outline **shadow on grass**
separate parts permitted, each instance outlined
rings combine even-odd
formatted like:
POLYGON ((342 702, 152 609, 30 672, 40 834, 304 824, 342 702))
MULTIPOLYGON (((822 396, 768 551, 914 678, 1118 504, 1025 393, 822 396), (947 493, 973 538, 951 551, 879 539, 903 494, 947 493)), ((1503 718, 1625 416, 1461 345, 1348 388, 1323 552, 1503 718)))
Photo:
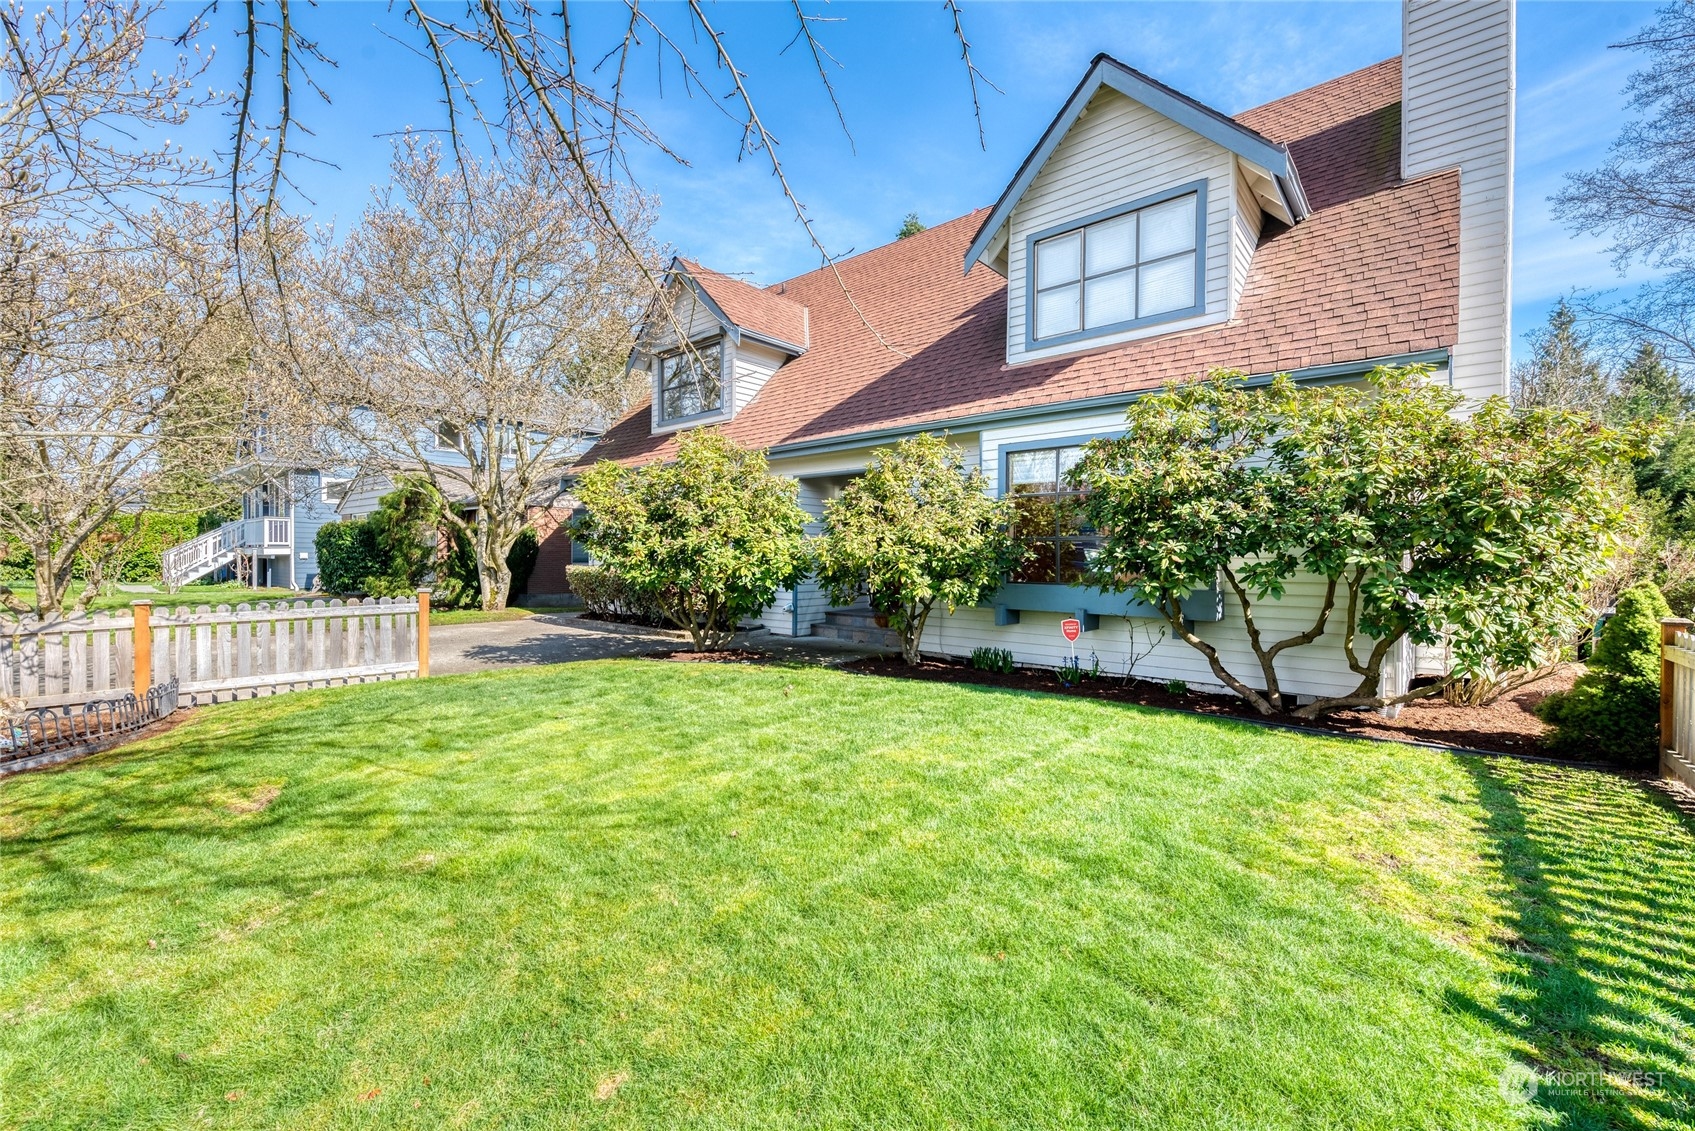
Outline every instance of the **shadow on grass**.
POLYGON ((1455 999, 1455 1007, 1478 1015, 1513 1038, 1539 1077, 1533 1102, 1566 1127, 1646 1128, 1688 1124, 1695 1110, 1695 916, 1689 913, 1695 878, 1690 827, 1657 798, 1644 805, 1640 785, 1623 778, 1504 760, 1465 758, 1460 763, 1474 781, 1485 816, 1483 827, 1502 889, 1508 934, 1492 941, 1502 958, 1504 993, 1495 1004, 1455 999))

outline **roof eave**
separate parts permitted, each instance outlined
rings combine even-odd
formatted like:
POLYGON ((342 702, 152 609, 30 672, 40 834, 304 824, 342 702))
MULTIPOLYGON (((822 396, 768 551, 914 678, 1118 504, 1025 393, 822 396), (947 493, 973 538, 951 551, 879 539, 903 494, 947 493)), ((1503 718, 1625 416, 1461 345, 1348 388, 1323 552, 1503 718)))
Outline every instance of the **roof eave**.
POLYGON ((963 259, 966 274, 986 254, 999 231, 1009 222, 1012 211, 1057 146, 1103 84, 1270 172, 1286 194, 1296 221, 1310 214, 1288 147, 1271 140, 1215 110, 1105 55, 1097 55, 1084 77, 1020 167, 977 233, 963 259))

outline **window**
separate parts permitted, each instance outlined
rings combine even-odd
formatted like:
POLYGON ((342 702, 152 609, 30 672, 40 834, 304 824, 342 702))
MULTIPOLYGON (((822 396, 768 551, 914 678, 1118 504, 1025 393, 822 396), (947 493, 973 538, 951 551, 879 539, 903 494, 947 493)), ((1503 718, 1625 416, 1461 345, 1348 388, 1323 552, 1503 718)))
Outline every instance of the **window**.
POLYGON ((1097 221, 1089 225, 1036 240, 1032 247, 1033 295, 1030 312, 1033 342, 1042 342, 1113 329, 1162 317, 1193 313, 1200 299, 1197 280, 1200 206, 1200 193, 1196 191, 1097 221))
POLYGON ((1014 582, 1075 584, 1082 580, 1086 563, 1098 543, 1092 531, 1085 524, 1078 505, 1081 494, 1066 483, 1066 475, 1082 456, 1081 446, 1069 446, 1011 452, 1006 455, 1006 493, 1012 498, 1015 512, 1012 530, 1015 537, 1031 547, 1030 555, 1007 580, 1014 582))
POLYGON ((350 485, 350 481, 325 479, 323 483, 322 492, 322 501, 332 506, 339 506, 346 499, 350 485))
POLYGON ((660 370, 659 400, 662 419, 677 420, 714 411, 722 407, 722 339, 707 343, 696 343, 692 350, 662 356, 659 360, 660 370))
POLYGON ((464 437, 460 429, 455 425, 446 421, 442 421, 437 424, 434 434, 434 447, 438 450, 464 451, 464 437))

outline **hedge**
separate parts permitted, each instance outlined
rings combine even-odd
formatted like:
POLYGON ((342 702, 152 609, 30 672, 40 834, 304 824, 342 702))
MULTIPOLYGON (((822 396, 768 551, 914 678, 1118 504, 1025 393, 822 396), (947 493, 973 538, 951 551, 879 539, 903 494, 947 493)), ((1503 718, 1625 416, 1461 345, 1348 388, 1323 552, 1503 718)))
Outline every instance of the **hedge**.
POLYGON ((567 583, 569 590, 583 600, 586 610, 591 616, 638 623, 658 627, 667 626, 668 622, 656 601, 651 596, 634 591, 618 574, 603 566, 584 565, 567 567, 567 583))

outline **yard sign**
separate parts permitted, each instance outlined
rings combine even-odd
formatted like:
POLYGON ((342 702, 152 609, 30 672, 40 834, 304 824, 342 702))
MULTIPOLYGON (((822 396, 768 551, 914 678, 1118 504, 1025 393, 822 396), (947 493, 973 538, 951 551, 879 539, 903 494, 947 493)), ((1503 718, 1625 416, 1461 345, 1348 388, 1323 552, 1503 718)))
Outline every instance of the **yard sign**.
POLYGON ((1082 626, 1079 620, 1067 618, 1061 622, 1061 632, 1068 641, 1074 643, 1082 633, 1082 626))

